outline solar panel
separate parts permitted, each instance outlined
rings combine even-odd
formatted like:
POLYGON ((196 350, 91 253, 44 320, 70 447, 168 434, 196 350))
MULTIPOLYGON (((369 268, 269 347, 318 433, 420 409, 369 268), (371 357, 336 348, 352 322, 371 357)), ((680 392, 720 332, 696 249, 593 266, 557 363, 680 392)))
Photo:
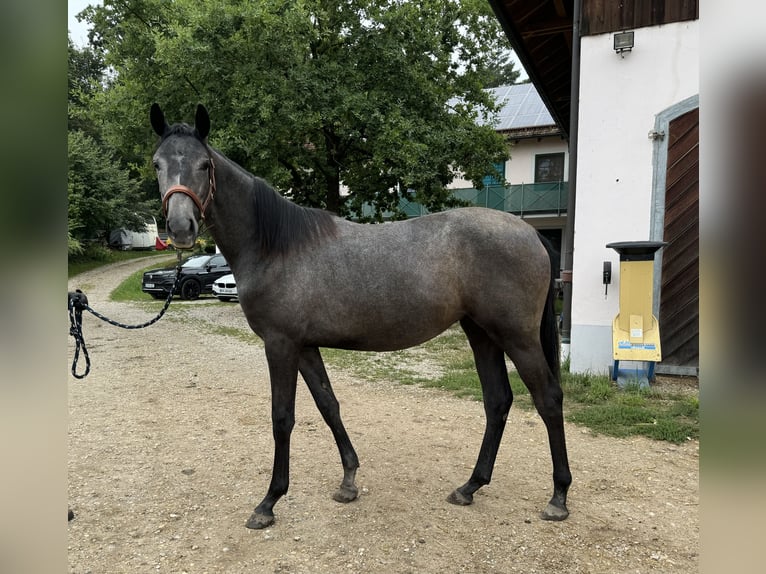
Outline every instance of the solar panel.
MULTIPOLYGON (((530 128, 546 126, 555 126, 555 122, 532 83, 521 84, 504 86, 489 89, 495 100, 501 106, 493 122, 494 128, 499 131, 505 130, 530 128)), ((481 125, 485 125, 488 121, 486 117, 482 115, 476 121, 481 125)), ((454 105, 456 100, 449 102, 454 105)))
POLYGON ((498 87, 491 90, 497 102, 501 104, 501 108, 498 114, 494 129, 505 130, 555 125, 554 121, 532 83, 498 87))

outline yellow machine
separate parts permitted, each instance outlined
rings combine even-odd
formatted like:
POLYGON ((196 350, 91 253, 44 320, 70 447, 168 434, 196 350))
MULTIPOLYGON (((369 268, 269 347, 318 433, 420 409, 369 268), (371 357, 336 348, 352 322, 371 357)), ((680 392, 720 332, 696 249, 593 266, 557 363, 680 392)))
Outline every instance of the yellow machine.
POLYGON ((605 246, 616 250, 620 255, 620 274, 619 313, 613 321, 613 352, 614 364, 611 378, 619 383, 625 373, 620 373, 620 361, 632 361, 642 364, 649 363, 646 372, 635 369, 630 373, 641 382, 654 380, 654 365, 662 359, 658 319, 653 314, 653 277, 655 252, 667 243, 662 242, 638 241, 611 243, 605 246))

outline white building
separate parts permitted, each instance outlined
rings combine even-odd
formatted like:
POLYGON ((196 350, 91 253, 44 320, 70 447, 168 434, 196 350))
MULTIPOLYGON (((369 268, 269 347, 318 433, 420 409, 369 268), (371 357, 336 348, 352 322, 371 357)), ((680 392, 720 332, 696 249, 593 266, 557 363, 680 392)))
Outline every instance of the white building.
POLYGON ((620 273, 619 254, 605 246, 611 242, 659 240, 669 243, 655 257, 653 298, 662 337, 662 359, 656 371, 696 375, 699 362, 699 171, 698 167, 699 129, 699 3, 682 0, 599 2, 592 0, 489 0, 525 70, 568 141, 570 156, 569 189, 572 200, 568 215, 571 226, 565 235, 562 275, 568 283, 571 312, 563 333, 570 346, 570 370, 606 373, 612 364, 612 323, 619 310, 620 273), (612 262, 612 282, 605 297, 603 278, 604 261, 612 262), (573 237, 572 246, 566 245, 566 236, 573 237))
MULTIPOLYGON (((614 32, 582 37, 581 57, 577 181, 577 196, 573 277, 571 342, 571 369, 577 371, 603 371, 612 362, 612 321, 619 311, 619 274, 605 299, 602 281, 603 261, 612 261, 613 270, 619 269, 619 255, 604 245, 612 241, 675 240, 666 234, 665 223, 667 155, 668 140, 684 136, 671 133, 670 120, 698 109, 699 78, 698 67, 699 43, 699 19, 642 28, 634 31, 635 48, 622 57, 613 50, 614 32)), ((661 291, 671 289, 679 278, 663 278, 662 262, 668 253, 664 248, 656 257, 655 315, 660 316, 661 291)), ((660 320, 660 331, 674 329, 666 320, 660 320)), ((663 340, 665 356, 671 350, 663 340)))

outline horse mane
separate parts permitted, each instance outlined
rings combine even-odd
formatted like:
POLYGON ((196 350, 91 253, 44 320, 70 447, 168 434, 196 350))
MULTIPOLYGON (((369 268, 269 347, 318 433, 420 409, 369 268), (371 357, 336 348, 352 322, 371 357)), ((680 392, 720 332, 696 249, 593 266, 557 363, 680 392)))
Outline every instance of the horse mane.
POLYGON ((260 254, 265 257, 285 255, 295 251, 312 242, 335 236, 337 230, 335 217, 332 213, 318 209, 299 206, 283 197, 264 180, 252 175, 254 188, 253 199, 253 207, 256 220, 255 240, 260 254))

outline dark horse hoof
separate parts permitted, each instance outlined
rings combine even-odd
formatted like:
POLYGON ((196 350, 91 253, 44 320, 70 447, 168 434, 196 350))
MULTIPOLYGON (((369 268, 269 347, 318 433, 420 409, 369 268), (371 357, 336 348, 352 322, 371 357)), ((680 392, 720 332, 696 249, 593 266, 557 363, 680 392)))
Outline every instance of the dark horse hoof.
POLYGON ((473 500, 473 495, 466 495, 462 493, 457 489, 456 489, 447 497, 447 501, 452 504, 462 506, 466 506, 472 504, 473 500))
POLYGON ((565 506, 558 506, 551 502, 549 502, 546 508, 541 514, 541 519, 551 521, 563 521, 569 516, 569 512, 565 506))
POLYGON ((338 489, 333 495, 333 499, 338 502, 345 503, 351 502, 357 498, 358 494, 358 490, 356 486, 347 486, 341 485, 338 489))
POLYGON ((262 529, 267 527, 274 523, 274 518, 273 514, 269 515, 266 515, 254 512, 248 520, 245 527, 252 529, 262 529))

